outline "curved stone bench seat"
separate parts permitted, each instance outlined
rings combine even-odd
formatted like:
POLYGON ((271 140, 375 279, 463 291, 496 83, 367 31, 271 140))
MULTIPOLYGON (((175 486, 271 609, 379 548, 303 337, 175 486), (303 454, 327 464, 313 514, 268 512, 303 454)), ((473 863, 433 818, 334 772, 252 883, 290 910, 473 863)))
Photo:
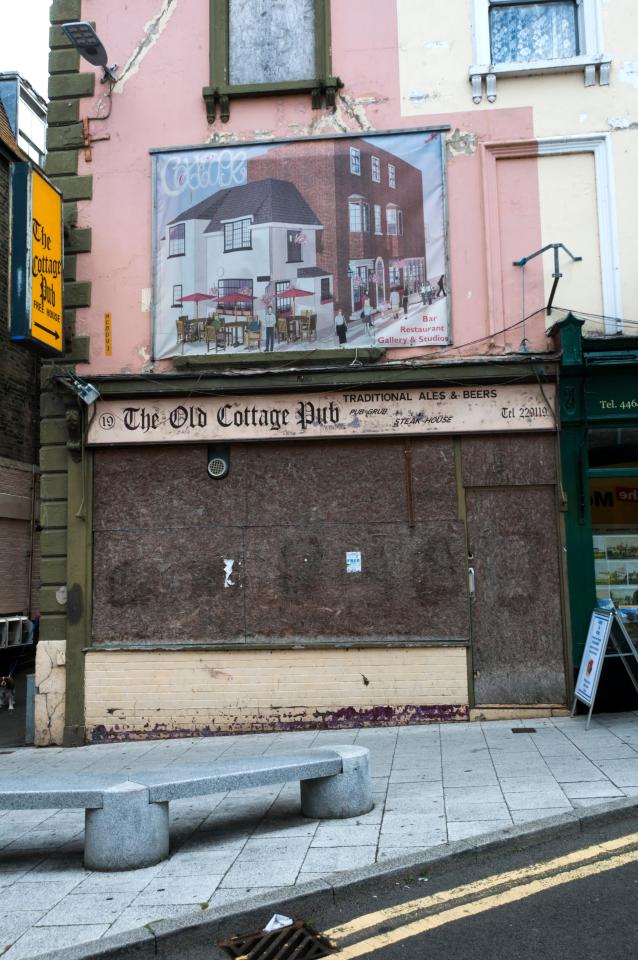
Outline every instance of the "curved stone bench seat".
POLYGON ((169 801, 298 780, 301 785, 301 805, 303 814, 314 819, 354 817, 368 812, 373 808, 368 749, 362 747, 340 746, 333 748, 320 748, 285 754, 222 760, 186 766, 134 771, 125 781, 120 774, 76 775, 72 777, 24 777, 0 778, 0 809, 85 808, 85 866, 97 870, 124 870, 150 866, 166 858, 169 852, 169 801))

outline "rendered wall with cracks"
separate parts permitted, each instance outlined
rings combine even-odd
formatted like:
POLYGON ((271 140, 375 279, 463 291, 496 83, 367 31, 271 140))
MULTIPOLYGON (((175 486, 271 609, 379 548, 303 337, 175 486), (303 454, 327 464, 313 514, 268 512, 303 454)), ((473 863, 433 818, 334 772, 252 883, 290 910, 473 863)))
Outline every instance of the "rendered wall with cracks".
POLYGON ((65 713, 66 671, 65 641, 50 641, 40 640, 37 647, 35 672, 36 678, 35 715, 36 745, 42 746, 61 745, 63 740, 65 713))
MULTIPOLYGON (((100 130, 111 138, 95 145, 90 165, 80 158, 80 173, 92 172, 94 184, 92 202, 77 205, 80 224, 95 226, 92 255, 77 264, 80 277, 92 283, 92 308, 78 311, 78 331, 91 336, 91 361, 79 373, 162 373, 174 369, 170 360, 154 362, 151 357, 151 313, 148 292, 152 285, 151 245, 151 149, 179 145, 229 145, 250 141, 376 131, 440 123, 453 127, 448 150, 449 221, 454 311, 453 328, 455 343, 475 342, 490 331, 485 283, 486 259, 478 143, 482 140, 531 137, 534 128, 529 110, 500 111, 497 117, 466 112, 433 114, 435 107, 429 100, 407 115, 402 107, 401 60, 407 55, 399 36, 401 4, 384 0, 356 0, 331 3, 332 71, 344 81, 333 109, 312 110, 310 95, 273 95, 233 100, 229 123, 208 124, 201 91, 209 76, 209 0, 141 0, 134 5, 117 0, 105 5, 95 0, 82 0, 82 17, 94 21, 111 59, 124 65, 114 91, 111 115, 100 130), (103 314, 112 316, 112 355, 104 351, 103 314), (114 243, 114 238, 126 238, 126 243, 114 243)), ((539 244, 540 224, 534 208, 535 183, 531 181, 524 207, 516 213, 524 246, 534 250, 539 244)), ((527 331, 531 349, 548 349, 542 322, 527 331)), ((425 355, 428 348, 388 350, 389 358, 425 355)), ((510 345, 500 340, 489 348, 506 352, 510 345)), ((534 290, 534 268, 528 278, 528 290, 534 290)), ((438 56, 448 48, 432 49, 438 56)))

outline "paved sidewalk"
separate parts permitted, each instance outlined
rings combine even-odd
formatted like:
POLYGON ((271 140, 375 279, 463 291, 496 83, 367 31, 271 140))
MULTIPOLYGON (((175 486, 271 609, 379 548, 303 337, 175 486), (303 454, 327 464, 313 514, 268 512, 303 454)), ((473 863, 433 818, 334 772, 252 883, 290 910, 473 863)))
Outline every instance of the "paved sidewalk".
POLYGON ((247 897, 442 844, 619 798, 638 796, 638 713, 598 716, 586 733, 585 718, 445 724, 411 727, 271 734, 100 745, 71 750, 22 748, 0 756, 0 773, 113 772, 250 755, 282 752, 307 746, 355 743, 371 748, 375 809, 365 816, 342 821, 310 822, 299 815, 298 784, 233 792, 171 803, 171 859, 153 868, 119 873, 95 873, 82 868, 83 811, 0 811, 0 954, 8 960, 16 960, 141 926, 151 921, 231 903, 242 904, 247 897), (512 728, 532 726, 538 732, 514 734, 512 728))

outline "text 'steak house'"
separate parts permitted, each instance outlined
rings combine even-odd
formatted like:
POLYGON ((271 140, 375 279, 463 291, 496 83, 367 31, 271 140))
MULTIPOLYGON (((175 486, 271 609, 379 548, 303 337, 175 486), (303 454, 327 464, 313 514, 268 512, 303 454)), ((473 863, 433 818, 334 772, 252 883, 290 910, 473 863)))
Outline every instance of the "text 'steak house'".
POLYGON ((564 474, 569 459, 561 448, 561 322, 584 321, 588 338, 623 343, 638 293, 631 257, 638 229, 631 157, 638 92, 628 23, 637 16, 630 0, 608 5, 594 0, 431 0, 426 18, 419 0, 138 0, 53 0, 47 173, 64 193, 67 230, 65 276, 66 365, 101 394, 89 407, 61 388, 62 366, 48 366, 42 435, 42 498, 58 505, 43 536, 43 615, 38 666, 56 674, 38 694, 39 743, 398 723, 564 711, 593 597, 579 598, 572 553, 586 548, 578 533, 579 491, 564 474), (115 82, 76 57, 60 26, 71 19, 91 21, 117 68, 115 82))

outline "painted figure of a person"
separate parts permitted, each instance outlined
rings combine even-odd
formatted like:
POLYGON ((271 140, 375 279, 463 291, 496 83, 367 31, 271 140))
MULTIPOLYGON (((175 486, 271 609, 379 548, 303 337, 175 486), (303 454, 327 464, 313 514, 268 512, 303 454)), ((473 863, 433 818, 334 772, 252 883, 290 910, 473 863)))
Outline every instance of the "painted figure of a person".
POLYGON ((392 289, 390 296, 390 305, 393 317, 395 320, 399 318, 400 297, 398 289, 392 289))
POLYGON ((335 331, 337 335, 340 346, 347 343, 347 324, 346 319, 341 308, 338 308, 335 318, 335 331))
POLYGON ((276 316, 271 305, 270 304, 267 308, 264 320, 264 325, 266 338, 265 349, 266 352, 274 352, 274 335, 276 323, 276 316))

